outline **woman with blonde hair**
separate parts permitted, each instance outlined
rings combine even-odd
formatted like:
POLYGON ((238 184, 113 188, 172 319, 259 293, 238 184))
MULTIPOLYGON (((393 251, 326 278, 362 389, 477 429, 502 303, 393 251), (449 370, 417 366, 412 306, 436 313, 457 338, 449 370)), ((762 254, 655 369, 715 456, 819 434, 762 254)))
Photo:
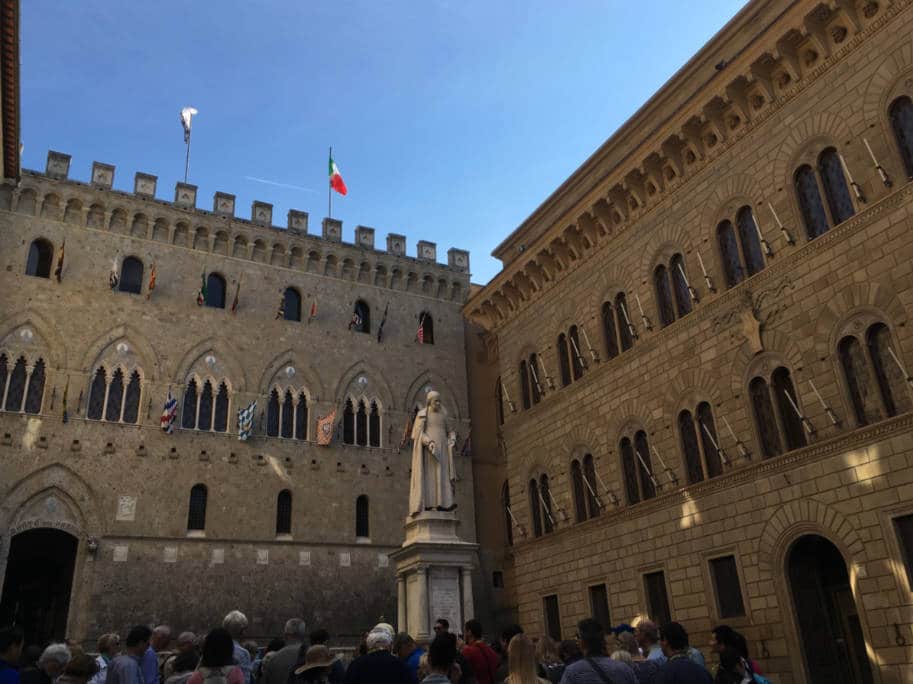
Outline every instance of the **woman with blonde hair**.
POLYGON ((504 684, 549 684, 548 680, 543 679, 537 675, 536 647, 527 635, 521 633, 513 637, 509 643, 508 648, 509 673, 504 684))
POLYGON ((564 664, 560 656, 557 643, 547 635, 543 635, 536 643, 536 655, 539 666, 538 675, 543 676, 553 684, 559 684, 565 668, 564 664))

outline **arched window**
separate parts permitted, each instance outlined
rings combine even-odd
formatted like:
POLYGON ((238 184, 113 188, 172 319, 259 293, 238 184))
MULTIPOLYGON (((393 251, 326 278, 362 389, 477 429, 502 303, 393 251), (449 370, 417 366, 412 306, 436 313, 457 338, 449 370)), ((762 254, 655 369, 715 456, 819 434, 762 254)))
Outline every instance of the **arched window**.
POLYGON ((226 288, 226 283, 224 278, 220 275, 216 273, 210 273, 207 277, 207 285, 205 301, 205 306, 216 308, 225 308, 226 288))
POLYGON ((655 488, 651 455, 646 433, 645 431, 641 430, 634 435, 634 444, 635 454, 641 466, 640 473, 641 494, 644 500, 655 497, 656 493, 655 488))
POLYGON ((596 477, 594 459, 592 454, 585 454, 583 461, 583 474, 588 508, 590 517, 598 516, 601 510, 601 502, 596 494, 598 481, 596 477))
POLYGON ((572 375, 574 380, 578 380, 582 377, 584 370, 584 363, 582 353, 581 344, 579 338, 578 329, 576 325, 570 327, 568 334, 568 340, 570 348, 572 375))
POLYGON ((839 224, 853 216, 855 211, 847 182, 837 150, 832 146, 822 151, 818 160, 818 169, 834 225, 839 224))
POLYGON ((349 326, 350 330, 362 333, 370 333, 370 307, 362 300, 357 300, 354 305, 352 317, 349 326))
POLYGON ((0 409, 3 405, 2 401, 6 390, 7 381, 9 377, 8 359, 6 353, 0 353, 0 409))
POLYGON ((361 538, 366 538, 370 537, 369 518, 369 501, 367 495, 359 495, 356 500, 356 537, 361 538))
POLYGON ((864 426, 881 419, 877 398, 873 392, 873 387, 868 374, 868 369, 862 345, 855 336, 846 336, 838 344, 838 357, 841 365, 855 420, 858 426, 864 426))
POLYGON ((192 487, 190 495, 187 527, 188 531, 201 531, 205 530, 207 499, 207 489, 205 485, 201 484, 197 484, 192 487))
POLYGON ((733 225, 729 220, 724 220, 717 226, 717 239, 721 257, 726 284, 729 289, 744 280, 744 276, 738 250, 738 246, 733 225))
POLYGON ((632 505, 637 503, 641 500, 637 474, 639 466, 636 462, 636 457, 634 453, 633 445, 629 437, 625 437, 620 441, 619 448, 622 461, 622 467, 626 496, 628 504, 632 505))
POLYGON ((29 376, 24 408, 24 413, 35 414, 40 413, 42 403, 45 380, 45 364, 43 360, 39 358, 35 363, 29 376))
POLYGON ((182 408, 182 417, 181 424, 182 428, 206 431, 225 432, 227 428, 227 419, 229 398, 227 385, 225 381, 220 381, 215 391, 214 388, 215 381, 206 378, 200 390, 197 378, 191 378, 186 386, 182 408))
POLYGON ((558 337, 556 345, 562 386, 566 386, 570 384, 571 380, 571 371, 567 338, 563 332, 558 337))
POLYGON ((534 353, 529 356, 528 366, 530 374, 530 387, 532 403, 535 405, 541 400, 542 390, 541 382, 539 378, 539 372, 541 367, 538 361, 537 355, 534 353))
POLYGON ((552 508, 552 498, 550 493, 549 480, 548 475, 544 474, 540 476, 539 485, 539 491, 543 504, 542 510, 543 514, 543 528, 545 533, 551 533, 554 528, 554 516, 552 508))
POLYGON ((289 439, 293 437, 294 413, 294 404, 292 394, 290 390, 286 390, 282 406, 281 427, 281 437, 289 439))
POLYGON ((10 378, 7 389, 5 405, 5 410, 10 411, 17 412, 21 411, 27 380, 26 358, 20 356, 14 365, 10 378))
POLYGON ((528 409, 531 407, 529 379, 527 369, 527 364, 525 360, 520 362, 519 369, 519 378, 521 389, 521 396, 523 408, 528 409))
POLYGON ((661 264, 655 268, 653 276, 659 317, 662 328, 672 323, 675 319, 675 312, 673 306, 672 295, 672 291, 666 266, 661 264))
POLYGON ((814 170, 808 164, 798 167, 794 175, 794 181, 796 192, 806 229, 806 233, 809 240, 815 239, 826 232, 829 228, 828 220, 823 203, 814 170))
POLYGON ((499 376, 496 383, 496 405, 498 424, 499 426, 503 425, 505 417, 504 400, 502 382, 501 377, 499 376))
POLYGON ((684 410, 679 413, 678 424, 682 450, 685 462, 688 483, 692 484, 703 481, 704 476, 697 435, 691 411, 684 410))
POLYGON ((118 289, 123 292, 138 294, 142 292, 144 266, 142 261, 135 257, 129 256, 124 259, 121 266, 121 272, 118 284, 118 289))
POLYGON ((696 412, 697 428, 701 443, 708 477, 712 478, 722 474, 722 458, 718 448, 720 441, 716 429, 711 407, 708 402, 701 402, 698 406, 696 412))
POLYGON ((602 322, 605 345, 606 358, 611 359, 618 355, 619 350, 616 321, 614 308, 611 302, 605 302, 602 306, 602 322))
POLYGON ((433 319, 430 313, 426 312, 422 312, 420 315, 420 324, 419 328, 421 337, 420 341, 424 344, 434 344, 434 330, 433 319))
POLYGON ((105 413, 105 420, 109 422, 117 422, 120 420, 124 388, 124 378, 123 371, 119 368, 114 370, 108 389, 108 396, 105 413))
POLYGON ((360 446, 367 446, 367 413, 365 404, 363 400, 358 401, 355 423, 356 435, 356 444, 360 446))
POLYGON ((100 420, 102 417, 107 387, 106 371, 104 367, 99 367, 96 371, 90 387, 87 408, 87 419, 100 420))
POLYGON ((574 459, 571 464, 571 480, 575 512, 575 517, 577 522, 582 522, 588 519, 587 510, 587 503, 585 499, 583 477, 582 467, 579 461, 574 459))
POLYGON ((372 447, 380 447, 381 443, 381 432, 380 413, 376 401, 372 401, 371 406, 368 429, 369 433, 368 444, 372 447))
POLYGON ((285 320, 294 321, 301 321, 301 295, 294 287, 287 287, 284 292, 283 299, 283 316, 285 320))
POLYGON ((775 397, 780 414, 784 438, 788 450, 799 448, 807 445, 803 424, 796 410, 799 405, 799 398, 792 383, 789 371, 783 367, 778 367, 771 376, 771 389, 775 397))
POLYGON ((673 284, 673 291, 678 317, 682 317, 692 310, 692 303, 686 273, 683 256, 680 254, 674 254, 670 260, 669 268, 673 284))
POLYGON ((630 433, 622 437, 619 444, 619 450, 621 457, 626 496, 629 505, 655 497, 656 493, 653 481, 654 477, 650 449, 645 431, 637 430, 632 437, 630 433))
POLYGON ((616 322, 619 332, 622 352, 632 348, 634 342, 631 327, 629 324, 629 313, 625 293, 619 292, 615 299, 616 322))
POLYGON ((896 143, 903 162, 906 175, 909 178, 913 177, 913 100, 907 96, 901 96, 893 101, 889 108, 889 116, 896 143))
POLYGON ((308 435, 308 417, 309 415, 307 401, 307 397, 303 392, 298 394, 295 410, 295 438, 301 440, 306 440, 308 435))
POLYGON ((751 206, 743 206, 737 213, 736 218, 738 229, 738 233, 745 270, 748 276, 754 275, 764 269, 765 265, 762 249, 758 233, 758 228, 751 206))
POLYGON ((543 532, 540 501, 539 487, 536 479, 531 479, 528 486, 528 491, 530 511, 534 537, 538 537, 542 536, 543 532))
POLYGON ((782 452, 778 429, 767 382, 761 376, 752 380, 749 385, 749 393, 763 457, 768 458, 778 455, 782 452))
POLYGON ((33 240, 30 245, 27 260, 26 275, 46 278, 50 278, 53 255, 53 248, 49 241, 41 238, 33 240))
POLYGON ((505 526, 505 530, 506 544, 510 547, 513 543, 513 525, 512 512, 510 506, 510 499, 509 484, 506 480, 502 485, 501 498, 502 502, 503 518, 505 526))
POLYGON ((355 444, 355 416, 353 403, 351 399, 346 399, 343 414, 343 443, 351 445, 355 444))
POLYGON ((885 323, 875 323, 868 328, 866 335, 867 346, 885 412, 889 417, 911 410, 911 401, 907 382, 891 352, 895 355, 900 355, 899 348, 892 343, 890 331, 885 323))
POLYGON ((290 491, 286 489, 279 492, 277 499, 276 526, 276 535, 287 535, 291 534, 292 502, 292 496, 290 491))
POLYGON ((184 399, 182 407, 182 420, 181 424, 182 428, 193 429, 196 427, 196 417, 198 399, 197 384, 196 379, 191 379, 185 388, 184 399))
POLYGON ((122 415, 122 422, 134 424, 138 421, 139 408, 141 395, 141 386, 140 375, 135 369, 131 374, 129 382, 125 391, 122 415))

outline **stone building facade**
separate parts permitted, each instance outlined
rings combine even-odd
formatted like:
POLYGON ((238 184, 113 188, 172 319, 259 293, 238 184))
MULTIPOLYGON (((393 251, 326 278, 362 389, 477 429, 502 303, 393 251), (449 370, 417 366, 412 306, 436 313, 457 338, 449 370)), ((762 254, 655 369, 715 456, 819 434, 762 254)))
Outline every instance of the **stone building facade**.
POLYGON ((486 334, 488 388, 472 394, 490 414, 504 417, 488 478, 479 484, 478 501, 498 501, 506 596, 527 631, 568 638, 585 615, 616 625, 642 614, 681 621, 705 652, 712 626, 725 622, 746 634, 765 673, 775 682, 913 682, 913 342, 913 82, 913 3, 903 0, 794 1, 753 0, 494 251, 504 268, 488 285, 472 294, 463 311, 486 334))
MULTIPOLYGON (((287 229, 273 226, 271 205, 255 201, 249 221, 236 216, 234 196, 216 192, 212 211, 197 209, 196 187, 178 183, 173 203, 156 198, 156 177, 137 173, 133 193, 113 189, 114 167, 95 162, 89 183, 69 179, 69 156, 51 152, 45 173, 23 172, 20 184, 0 186, 0 454, 0 623, 16 617, 33 641, 66 636, 91 643, 104 631, 123 631, 138 620, 202 632, 235 607, 248 614, 251 638, 275 637, 288 617, 303 616, 310 626, 325 625, 345 643, 382 618, 396 619, 395 580, 386 555, 402 543, 411 465, 410 448, 400 448, 407 425, 430 387, 439 391, 458 428, 459 449, 470 436, 462 310, 469 288, 469 253, 451 248, 446 266, 437 262, 435 244, 418 241, 416 257, 407 256, 405 235, 389 235, 385 250, 376 248, 374 229, 358 226, 352 243, 344 241, 341 222, 325 218, 320 235, 309 234, 307 213, 290 211, 287 229), (336 410, 336 437, 330 446, 318 446, 317 421, 336 410), (256 401, 250 439, 239 441, 238 411, 256 401), (168 396, 177 400, 174 433, 162 431, 160 420, 168 396), (196 303, 204 280, 207 286, 203 306, 196 303)), ((472 468, 466 448, 458 458, 460 534, 475 542, 472 468)))

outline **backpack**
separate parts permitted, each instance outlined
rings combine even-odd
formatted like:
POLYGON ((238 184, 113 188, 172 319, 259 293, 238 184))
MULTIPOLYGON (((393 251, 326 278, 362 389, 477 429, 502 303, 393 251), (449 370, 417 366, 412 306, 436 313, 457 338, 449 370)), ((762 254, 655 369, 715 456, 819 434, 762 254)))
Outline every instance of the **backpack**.
POLYGON ((228 676, 235 665, 230 665, 217 668, 202 667, 198 668, 203 678, 203 684, 229 684, 228 676))

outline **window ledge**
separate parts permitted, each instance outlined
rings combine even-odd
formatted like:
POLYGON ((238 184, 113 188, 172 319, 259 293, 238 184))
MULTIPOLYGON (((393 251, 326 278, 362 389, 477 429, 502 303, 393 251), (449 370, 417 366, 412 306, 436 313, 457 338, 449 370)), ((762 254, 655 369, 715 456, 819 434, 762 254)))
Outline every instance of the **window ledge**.
POLYGON ((293 541, 293 536, 289 533, 282 534, 276 534, 276 541, 289 542, 293 541))
POLYGON ((357 544, 371 544, 371 540, 370 537, 356 537, 355 542, 357 544))
POLYGON ((206 534, 204 530, 187 530, 187 538, 205 538, 206 534))

